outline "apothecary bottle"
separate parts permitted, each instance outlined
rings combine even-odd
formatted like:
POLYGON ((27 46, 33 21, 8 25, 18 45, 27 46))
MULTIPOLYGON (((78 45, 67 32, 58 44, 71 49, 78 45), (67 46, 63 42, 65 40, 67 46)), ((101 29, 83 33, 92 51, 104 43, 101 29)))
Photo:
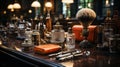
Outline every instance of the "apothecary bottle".
POLYGON ((70 50, 75 48, 75 35, 72 31, 72 28, 70 27, 69 26, 68 31, 66 35, 66 47, 69 51, 70 50))
POLYGON ((62 28, 62 24, 61 26, 59 22, 57 22, 56 25, 52 26, 55 28, 51 31, 51 43, 63 43, 65 39, 65 32, 62 28))
POLYGON ((37 30, 33 30, 32 37, 32 41, 34 45, 40 45, 40 34, 37 30))
POLYGON ((30 28, 26 28, 25 31, 25 39, 29 40, 28 41, 28 44, 32 44, 32 30, 30 28))

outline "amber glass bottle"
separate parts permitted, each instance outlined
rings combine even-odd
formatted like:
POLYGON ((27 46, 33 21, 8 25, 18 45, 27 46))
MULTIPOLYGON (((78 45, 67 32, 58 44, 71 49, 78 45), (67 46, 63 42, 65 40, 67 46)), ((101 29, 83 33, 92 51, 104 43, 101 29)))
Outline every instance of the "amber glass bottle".
POLYGON ((46 19, 46 27, 48 32, 51 32, 52 28, 52 20, 50 16, 47 16, 46 19))

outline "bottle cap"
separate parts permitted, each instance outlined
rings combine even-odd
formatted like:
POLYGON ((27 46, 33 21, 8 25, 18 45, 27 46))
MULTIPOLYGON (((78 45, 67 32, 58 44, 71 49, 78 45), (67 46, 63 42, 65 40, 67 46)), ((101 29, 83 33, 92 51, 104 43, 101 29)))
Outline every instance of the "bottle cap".
POLYGON ((72 28, 70 26, 68 29, 68 33, 72 33, 72 28))

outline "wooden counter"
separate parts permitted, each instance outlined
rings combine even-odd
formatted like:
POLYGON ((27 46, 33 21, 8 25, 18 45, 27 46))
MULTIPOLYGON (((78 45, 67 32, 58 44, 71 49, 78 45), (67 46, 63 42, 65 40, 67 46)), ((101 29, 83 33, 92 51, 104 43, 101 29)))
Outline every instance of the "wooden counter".
MULTIPOLYGON (((0 53, 5 52, 11 56, 13 57, 14 55, 14 59, 16 57, 24 61, 20 61, 24 63, 26 62, 29 66, 30 64, 30 67, 65 67, 63 66, 68 67, 120 67, 120 54, 116 53, 117 54, 110 54, 108 50, 106 49, 99 49, 95 47, 93 47, 88 49, 86 49, 90 51, 90 55, 88 56, 81 56, 74 59, 73 59, 62 61, 55 60, 55 58, 53 57, 51 58, 47 56, 49 55, 45 55, 37 54, 33 52, 23 52, 22 50, 22 52, 16 49, 16 47, 19 49, 23 49, 19 46, 21 46, 22 41, 14 39, 11 39, 9 43, 5 45, 8 47, 6 47, 3 45, 0 46, 0 53)), ((84 50, 80 48, 79 47, 76 43, 76 49, 77 49, 84 50)), ((14 62, 13 65, 8 63, 7 63, 9 65, 14 66, 14 62)), ((5 59, 6 60, 4 56, 4 59, 1 59, 3 60, 5 59)), ((0 56, 1 58, 1 53, 0 56)), ((7 65, 5 66, 6 67, 7 67, 7 65)), ((1 62, 0 64, 1 66, 1 62)), ((5 65, 5 63, 3 64, 5 65)))

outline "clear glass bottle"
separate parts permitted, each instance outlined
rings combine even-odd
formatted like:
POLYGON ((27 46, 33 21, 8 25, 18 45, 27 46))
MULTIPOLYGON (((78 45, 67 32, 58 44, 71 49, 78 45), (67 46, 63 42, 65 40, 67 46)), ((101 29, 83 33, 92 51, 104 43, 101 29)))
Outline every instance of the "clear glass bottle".
POLYGON ((69 50, 71 50, 75 48, 75 35, 72 31, 72 28, 70 27, 69 26, 68 31, 66 35, 66 48, 69 50))
POLYGON ((53 26, 54 28, 51 33, 51 43, 63 43, 65 39, 65 32, 62 28, 62 25, 59 24, 59 22, 57 22, 56 25, 53 26))

